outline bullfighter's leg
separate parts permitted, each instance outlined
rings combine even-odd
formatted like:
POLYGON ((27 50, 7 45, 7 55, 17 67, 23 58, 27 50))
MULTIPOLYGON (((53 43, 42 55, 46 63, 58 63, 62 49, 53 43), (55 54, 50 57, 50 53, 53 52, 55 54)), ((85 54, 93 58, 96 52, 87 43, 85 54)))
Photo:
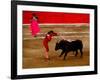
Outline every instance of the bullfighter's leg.
POLYGON ((63 50, 59 56, 60 58, 64 53, 64 52, 63 50))
POLYGON ((75 56, 77 56, 78 52, 78 50, 76 50, 76 52, 75 56))

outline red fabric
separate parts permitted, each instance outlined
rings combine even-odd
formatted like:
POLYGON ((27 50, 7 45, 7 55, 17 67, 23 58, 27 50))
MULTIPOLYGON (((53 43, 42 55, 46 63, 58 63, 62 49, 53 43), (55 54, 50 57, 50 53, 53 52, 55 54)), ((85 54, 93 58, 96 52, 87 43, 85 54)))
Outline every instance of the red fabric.
POLYGON ((32 20, 30 27, 31 32, 34 37, 40 30, 39 26, 37 22, 37 20, 33 19, 32 20))
POLYGON ((29 24, 30 22, 30 20, 32 17, 33 12, 37 17, 38 15, 38 22, 41 23, 89 23, 90 21, 90 15, 87 13, 70 13, 56 12, 37 12, 27 11, 23 11, 23 24, 29 24))
POLYGON ((52 38, 52 37, 57 35, 57 33, 52 33, 54 34, 46 34, 46 35, 43 41, 43 44, 47 52, 49 51, 48 41, 49 42, 50 42, 52 38))

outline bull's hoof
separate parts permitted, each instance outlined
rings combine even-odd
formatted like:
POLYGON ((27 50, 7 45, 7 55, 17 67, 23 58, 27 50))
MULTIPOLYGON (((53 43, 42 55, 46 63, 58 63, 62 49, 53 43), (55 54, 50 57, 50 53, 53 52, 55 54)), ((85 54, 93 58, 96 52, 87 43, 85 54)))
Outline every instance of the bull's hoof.
POLYGON ((61 57, 61 56, 62 55, 58 56, 61 57))
POLYGON ((75 56, 76 58, 78 54, 75 54, 75 56))
POLYGON ((74 56, 77 57, 77 55, 74 56))
POLYGON ((62 59, 65 61, 67 59, 62 59))

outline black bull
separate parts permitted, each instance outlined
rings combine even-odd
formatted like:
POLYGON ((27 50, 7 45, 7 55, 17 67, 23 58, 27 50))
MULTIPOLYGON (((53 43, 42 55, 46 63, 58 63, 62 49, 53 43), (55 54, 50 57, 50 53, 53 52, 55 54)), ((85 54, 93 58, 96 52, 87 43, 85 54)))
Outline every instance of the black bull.
POLYGON ((64 54, 65 54, 64 57, 64 61, 66 57, 68 52, 73 51, 74 52, 75 51, 76 52, 75 56, 77 56, 78 52, 78 50, 80 50, 81 56, 82 58, 83 54, 83 50, 82 52, 83 46, 83 44, 81 40, 77 40, 69 42, 70 41, 65 40, 61 40, 61 41, 56 43, 55 49, 56 51, 60 49, 62 50, 62 51, 59 57, 60 57, 64 54))

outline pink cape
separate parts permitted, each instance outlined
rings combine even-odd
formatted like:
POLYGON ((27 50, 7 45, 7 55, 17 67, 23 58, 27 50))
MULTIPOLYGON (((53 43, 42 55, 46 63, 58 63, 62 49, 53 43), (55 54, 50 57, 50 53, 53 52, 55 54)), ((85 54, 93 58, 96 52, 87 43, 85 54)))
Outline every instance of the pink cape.
POLYGON ((33 36, 35 36, 39 31, 40 33, 40 28, 37 21, 33 19, 31 23, 30 28, 32 35, 33 36))

